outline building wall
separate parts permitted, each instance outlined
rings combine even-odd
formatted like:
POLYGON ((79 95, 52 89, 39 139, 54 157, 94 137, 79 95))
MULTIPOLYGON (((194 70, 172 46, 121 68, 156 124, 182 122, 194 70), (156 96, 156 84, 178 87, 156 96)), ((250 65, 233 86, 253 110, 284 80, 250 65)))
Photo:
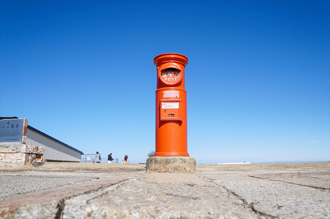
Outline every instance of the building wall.
POLYGON ((27 142, 26 140, 27 145, 34 146, 41 146, 45 148, 45 153, 44 155, 46 160, 59 161, 67 161, 80 162, 82 154, 67 147, 44 136, 38 133, 33 131, 34 130, 27 129, 27 142))

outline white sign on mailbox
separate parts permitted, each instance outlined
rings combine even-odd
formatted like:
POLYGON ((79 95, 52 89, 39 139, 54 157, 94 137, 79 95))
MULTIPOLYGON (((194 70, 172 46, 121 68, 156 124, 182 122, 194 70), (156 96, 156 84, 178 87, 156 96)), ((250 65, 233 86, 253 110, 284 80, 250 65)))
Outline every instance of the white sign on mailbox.
POLYGON ((164 102, 166 103, 162 103, 162 109, 178 109, 179 107, 179 103, 177 102, 164 102))

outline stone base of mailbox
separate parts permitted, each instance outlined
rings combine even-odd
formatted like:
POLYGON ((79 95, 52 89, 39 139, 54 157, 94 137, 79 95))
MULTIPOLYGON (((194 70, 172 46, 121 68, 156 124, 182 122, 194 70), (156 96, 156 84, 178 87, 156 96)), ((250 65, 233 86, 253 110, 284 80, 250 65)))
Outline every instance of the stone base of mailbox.
POLYGON ((166 157, 160 156, 154 156, 156 157, 151 157, 147 159, 146 168, 147 173, 157 172, 162 173, 195 173, 196 171, 196 161, 194 158, 188 157, 182 157, 170 156, 166 157))

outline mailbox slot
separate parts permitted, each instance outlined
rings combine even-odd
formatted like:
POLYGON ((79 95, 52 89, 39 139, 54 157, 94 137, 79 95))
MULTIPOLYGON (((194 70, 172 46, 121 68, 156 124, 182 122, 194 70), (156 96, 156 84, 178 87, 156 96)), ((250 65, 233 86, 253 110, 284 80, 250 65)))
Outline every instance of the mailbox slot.
POLYGON ((167 63, 163 65, 158 69, 158 76, 159 78, 165 85, 172 86, 179 84, 182 80, 183 76, 183 72, 181 68, 178 64, 174 63, 167 63))
POLYGON ((182 121, 182 105, 181 107, 182 102, 181 100, 175 99, 163 99, 161 100, 160 101, 160 121, 182 121))

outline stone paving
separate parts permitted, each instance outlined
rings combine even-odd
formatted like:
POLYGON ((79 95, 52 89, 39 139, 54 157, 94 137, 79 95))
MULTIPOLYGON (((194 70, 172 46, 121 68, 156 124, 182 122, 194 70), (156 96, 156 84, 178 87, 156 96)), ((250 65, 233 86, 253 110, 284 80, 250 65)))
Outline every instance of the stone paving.
POLYGON ((79 164, 58 164, 46 163, 43 167, 6 168, 0 167, 1 194, 0 199, 0 218, 330 218, 330 163, 295 164, 233 165, 197 165, 197 174, 163 173, 145 173, 145 165, 79 164))

